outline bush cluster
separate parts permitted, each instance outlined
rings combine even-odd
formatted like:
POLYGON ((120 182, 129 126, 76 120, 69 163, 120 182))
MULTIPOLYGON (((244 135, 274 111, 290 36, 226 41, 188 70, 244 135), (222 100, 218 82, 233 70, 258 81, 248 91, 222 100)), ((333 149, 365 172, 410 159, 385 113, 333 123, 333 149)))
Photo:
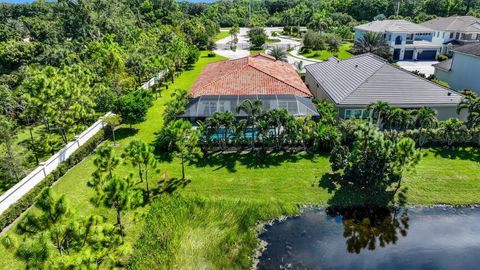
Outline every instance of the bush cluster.
POLYGON ((71 155, 66 161, 62 163, 51 173, 18 201, 10 206, 6 211, 1 214, 0 219, 0 230, 2 230, 10 224, 14 222, 17 218, 35 202, 37 197, 43 189, 52 185, 57 180, 67 173, 67 171, 76 165, 93 152, 98 145, 110 134, 104 130, 101 130, 71 155))

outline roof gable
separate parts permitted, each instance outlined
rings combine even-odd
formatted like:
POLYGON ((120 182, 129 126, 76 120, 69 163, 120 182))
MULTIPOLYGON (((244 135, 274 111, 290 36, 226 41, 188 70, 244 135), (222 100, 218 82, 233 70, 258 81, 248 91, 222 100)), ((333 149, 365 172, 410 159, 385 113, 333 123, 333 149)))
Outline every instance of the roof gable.
POLYGON ((332 98, 337 105, 358 105, 363 106, 378 101, 384 101, 393 105, 404 106, 418 106, 436 104, 457 104, 462 100, 463 96, 450 89, 441 86, 402 69, 389 64, 376 56, 369 54, 364 54, 350 59, 331 63, 319 63, 307 66, 307 71, 314 76, 322 87, 332 98))
POLYGON ((366 31, 377 32, 395 32, 400 33, 423 32, 433 32, 433 30, 427 27, 417 24, 404 20, 381 20, 377 21, 374 21, 354 27, 358 29, 366 31))
POLYGON ((453 16, 449 17, 439 17, 425 22, 420 25, 431 28, 435 30, 444 31, 450 31, 473 32, 480 32, 480 19, 472 16, 453 16))
POLYGON ((294 69, 287 63, 277 61, 272 56, 261 54, 251 56, 239 59, 222 61, 210 64, 206 66, 194 84, 190 89, 191 94, 195 97, 203 95, 246 95, 269 94, 290 94, 309 97, 312 95, 294 69))

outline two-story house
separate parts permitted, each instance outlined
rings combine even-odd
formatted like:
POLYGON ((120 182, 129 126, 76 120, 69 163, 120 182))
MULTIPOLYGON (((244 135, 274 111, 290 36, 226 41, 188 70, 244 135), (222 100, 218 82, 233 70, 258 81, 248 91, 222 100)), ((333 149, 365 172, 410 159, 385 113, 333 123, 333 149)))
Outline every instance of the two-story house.
POLYGON ((355 27, 355 41, 361 39, 366 32, 371 32, 382 33, 389 47, 394 61, 403 60, 435 60, 443 45, 431 42, 435 31, 427 27, 404 20, 382 20, 380 21, 375 21, 360 25, 355 27))
POLYGON ((442 45, 441 53, 444 54, 451 55, 452 50, 456 47, 471 43, 475 43, 480 41, 480 19, 472 16, 454 16, 450 17, 441 17, 430 20, 421 24, 422 26, 430 28, 434 30, 432 40, 433 44, 442 45))
POLYGON ((468 89, 476 91, 480 96, 480 43, 471 43, 454 49, 452 58, 434 65, 435 69, 435 76, 439 79, 448 83, 453 89, 457 90, 468 89))

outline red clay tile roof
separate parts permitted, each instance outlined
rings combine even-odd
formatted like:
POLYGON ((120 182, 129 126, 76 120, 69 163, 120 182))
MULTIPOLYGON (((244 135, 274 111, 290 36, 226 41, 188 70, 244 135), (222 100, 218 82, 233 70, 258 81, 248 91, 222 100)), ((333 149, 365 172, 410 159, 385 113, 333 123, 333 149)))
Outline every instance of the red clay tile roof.
POLYGON ((206 95, 274 95, 291 94, 304 97, 312 97, 312 94, 290 64, 280 61, 276 61, 272 56, 261 54, 257 54, 251 56, 234 60, 229 60, 212 63, 206 66, 194 84, 190 89, 190 93, 195 97, 206 95))

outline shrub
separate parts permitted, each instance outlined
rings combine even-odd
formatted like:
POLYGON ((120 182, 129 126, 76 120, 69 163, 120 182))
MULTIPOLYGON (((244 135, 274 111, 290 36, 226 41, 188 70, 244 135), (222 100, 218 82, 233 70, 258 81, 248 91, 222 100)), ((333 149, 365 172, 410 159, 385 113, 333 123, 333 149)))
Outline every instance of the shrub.
POLYGON ((302 47, 301 52, 301 53, 308 54, 312 53, 312 50, 310 48, 302 47))
POLYGON ((318 51, 314 53, 313 57, 320 57, 321 55, 322 54, 318 51))
POLYGON ((443 61, 448 60, 448 56, 444 55, 445 54, 441 54, 437 56, 437 60, 439 61, 443 61))
POLYGON ((217 55, 213 52, 208 52, 208 55, 207 56, 211 58, 215 57, 217 55))
POLYGON ((98 145, 110 134, 101 129, 98 133, 91 138, 71 155, 66 161, 62 163, 52 172, 19 200, 13 204, 5 211, 4 211, 0 217, 0 230, 2 230, 17 219, 20 215, 32 205, 33 205, 41 191, 45 188, 49 187, 69 170, 93 152, 98 145))

